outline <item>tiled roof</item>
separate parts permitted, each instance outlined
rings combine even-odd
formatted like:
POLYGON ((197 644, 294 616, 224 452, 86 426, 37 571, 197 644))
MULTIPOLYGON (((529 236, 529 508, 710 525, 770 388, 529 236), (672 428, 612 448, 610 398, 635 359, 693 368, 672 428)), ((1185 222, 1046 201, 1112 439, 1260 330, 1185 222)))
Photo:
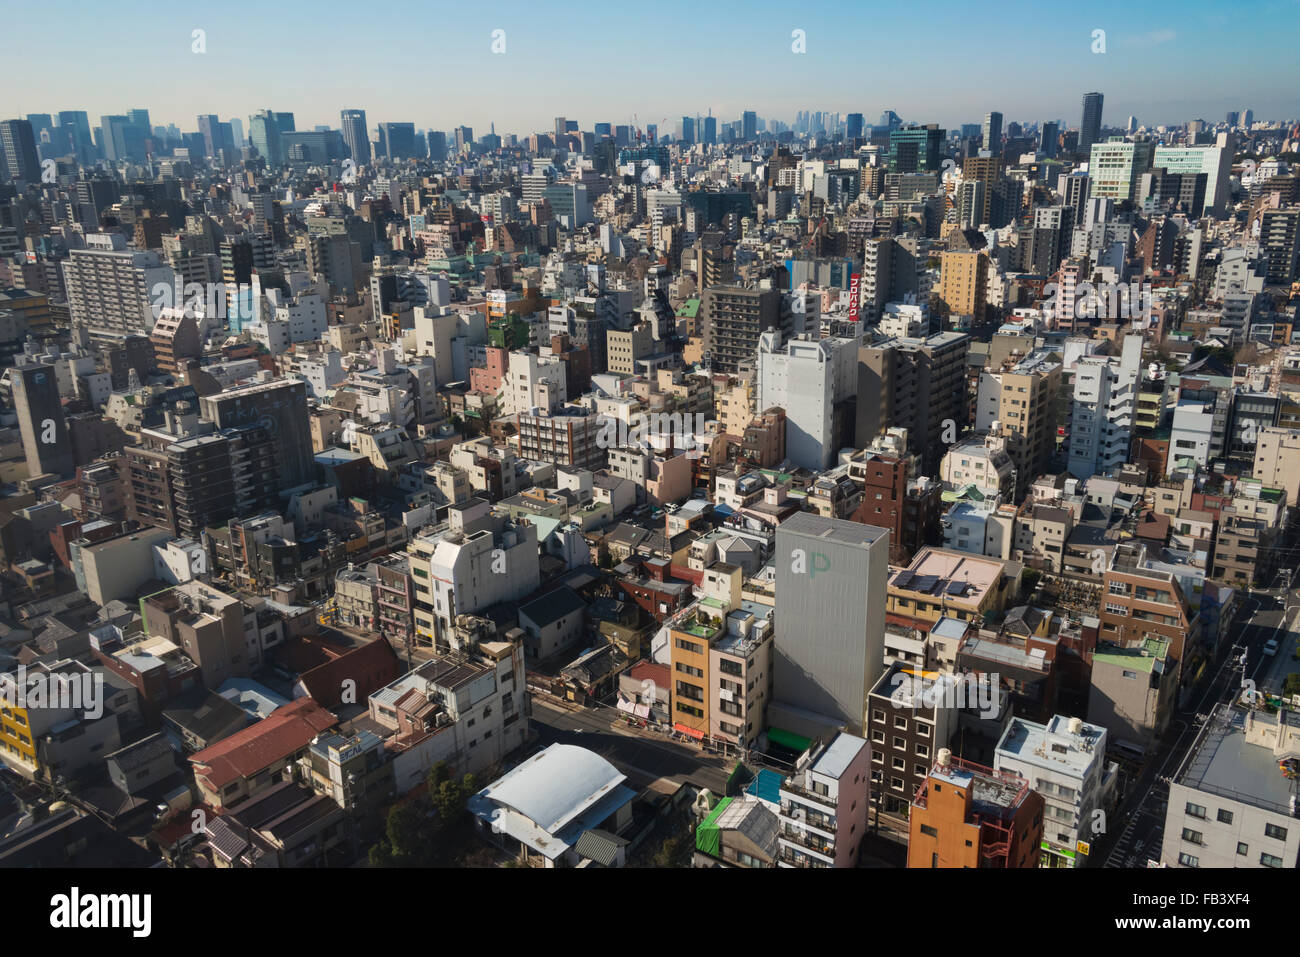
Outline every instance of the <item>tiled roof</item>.
POLYGON ((219 790, 241 778, 247 778, 305 747, 315 736, 337 725, 337 718, 311 698, 302 698, 278 709, 265 719, 191 756, 197 775, 205 780, 212 789, 219 790))

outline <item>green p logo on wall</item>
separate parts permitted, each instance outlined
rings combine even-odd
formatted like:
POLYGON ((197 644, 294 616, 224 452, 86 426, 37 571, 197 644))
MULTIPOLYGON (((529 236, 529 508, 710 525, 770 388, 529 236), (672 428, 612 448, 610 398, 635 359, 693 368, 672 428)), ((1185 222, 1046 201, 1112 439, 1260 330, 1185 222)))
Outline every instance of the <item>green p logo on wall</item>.
POLYGON ((818 573, 827 571, 832 567, 828 556, 820 552, 812 552, 810 556, 805 549, 797 548, 792 551, 791 571, 795 574, 808 574, 811 580, 818 573))

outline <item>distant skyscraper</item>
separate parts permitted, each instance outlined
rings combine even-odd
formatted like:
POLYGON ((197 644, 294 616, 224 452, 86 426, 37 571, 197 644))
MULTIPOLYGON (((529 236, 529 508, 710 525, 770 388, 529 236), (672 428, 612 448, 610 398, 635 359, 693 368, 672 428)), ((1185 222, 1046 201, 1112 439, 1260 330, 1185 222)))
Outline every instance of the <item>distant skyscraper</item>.
POLYGON ((365 110, 350 109, 341 111, 341 132, 350 157, 357 166, 368 164, 371 159, 371 151, 365 110))
POLYGON ((1049 158, 1057 156, 1059 142, 1059 124, 1053 121, 1043 122, 1040 131, 1040 149, 1049 158))
POLYGON ((702 142, 706 145, 713 145, 717 143, 717 119, 711 115, 704 118, 703 123, 703 127, 702 142))
POLYGON ((1090 151, 1092 145, 1099 140, 1102 126, 1103 94, 1096 92, 1084 94, 1082 119, 1078 142, 1077 151, 1083 153, 1090 151))
POLYGON ((428 155, 431 160, 440 162, 446 160, 447 148, 447 137, 445 132, 439 131, 429 131, 427 135, 428 145, 428 155))
POLYGON ((79 161, 85 164, 92 163, 95 155, 93 139, 91 133, 87 113, 83 111, 61 111, 58 116, 60 126, 72 129, 72 139, 78 154, 79 161))
POLYGON ((246 140, 242 120, 234 116, 229 123, 231 129, 233 141, 235 149, 242 149, 246 144, 246 140))
POLYGON ((1253 110, 1249 109, 1245 109, 1241 115, 1241 125, 1248 130, 1253 124, 1253 110))
POLYGON ((657 139, 657 124, 647 124, 645 130, 647 139, 650 144, 654 144, 657 139))
POLYGON ((471 148, 473 143, 473 133, 472 128, 465 126, 460 126, 455 128, 455 139, 456 151, 458 155, 471 148))
POLYGON ((403 160, 416 157, 415 142, 415 131, 414 124, 409 122, 397 122, 380 124, 381 135, 386 147, 386 157, 391 160, 403 160))
POLYGON ((1229 127, 1235 127, 1238 125, 1239 115, 1238 111, 1228 111, 1226 114, 1225 121, 1229 127))
POLYGON ((1002 136, 1003 116, 1000 112, 992 111, 985 115, 982 127, 983 148, 992 151, 995 155, 1000 152, 1002 136))
POLYGON ((849 113, 846 118, 846 138, 850 140, 860 139, 863 137, 864 123, 864 118, 862 113, 849 113))
POLYGON ((751 142, 757 140, 757 116, 755 112, 751 111, 745 111, 742 115, 742 139, 746 142, 751 142))
POLYGON ((1129 133, 1133 133, 1137 132, 1139 124, 1137 118, 1131 115, 1128 118, 1126 125, 1126 131, 1129 133))
POLYGON ((281 134, 292 132, 296 130, 294 115, 292 112, 275 112, 274 115, 276 120, 277 128, 281 134))
POLYGON ((696 140, 695 127, 695 119, 691 116, 683 116, 681 121, 682 135, 682 140, 684 144, 694 144, 696 140))
POLYGON ((280 132, 275 114, 267 109, 250 118, 250 138, 251 144, 260 156, 271 166, 279 166, 283 160, 280 132))
POLYGON ((28 120, 16 119, 0 122, 0 156, 3 160, 3 170, 7 179, 17 179, 30 183, 40 183, 41 171, 32 124, 28 120))
POLYGON ((901 126, 901 119, 893 110, 884 110, 880 117, 879 125, 891 131, 901 126))

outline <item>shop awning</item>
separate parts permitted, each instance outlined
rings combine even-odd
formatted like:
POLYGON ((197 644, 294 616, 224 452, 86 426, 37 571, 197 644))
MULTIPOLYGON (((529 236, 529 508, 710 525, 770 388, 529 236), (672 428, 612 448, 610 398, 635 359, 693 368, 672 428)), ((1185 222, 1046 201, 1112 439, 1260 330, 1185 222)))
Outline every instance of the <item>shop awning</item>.
POLYGON ((674 723, 674 729, 679 732, 700 740, 704 738, 704 732, 693 729, 680 723, 674 723))

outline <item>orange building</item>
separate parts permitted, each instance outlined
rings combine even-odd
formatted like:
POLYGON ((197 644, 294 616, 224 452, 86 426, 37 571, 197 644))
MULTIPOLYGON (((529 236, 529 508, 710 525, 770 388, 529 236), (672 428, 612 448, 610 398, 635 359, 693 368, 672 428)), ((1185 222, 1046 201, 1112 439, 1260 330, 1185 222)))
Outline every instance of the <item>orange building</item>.
POLYGON ((911 806, 908 858, 908 868, 1031 868, 1039 865, 1043 827, 1044 799, 1022 778, 1009 772, 997 771, 953 757, 948 749, 942 749, 924 784, 919 788, 911 806))

